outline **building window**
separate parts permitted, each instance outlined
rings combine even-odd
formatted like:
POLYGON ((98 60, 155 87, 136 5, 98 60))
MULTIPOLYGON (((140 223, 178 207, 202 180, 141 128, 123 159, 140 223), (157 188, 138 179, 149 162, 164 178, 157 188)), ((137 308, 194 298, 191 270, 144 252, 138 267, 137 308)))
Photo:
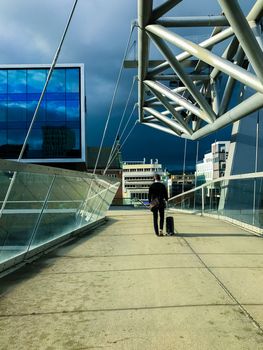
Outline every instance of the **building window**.
MULTIPOLYGON (((27 147, 23 157, 25 159, 71 158, 81 158, 81 123, 80 68, 76 67, 68 67, 64 68, 56 67, 53 72, 29 138, 27 147)), ((8 69, 0 68, 0 119, 1 135, 3 135, 0 146, 0 157, 12 159, 18 157, 27 131, 35 111, 41 93, 44 86, 49 68, 12 68, 8 69)))

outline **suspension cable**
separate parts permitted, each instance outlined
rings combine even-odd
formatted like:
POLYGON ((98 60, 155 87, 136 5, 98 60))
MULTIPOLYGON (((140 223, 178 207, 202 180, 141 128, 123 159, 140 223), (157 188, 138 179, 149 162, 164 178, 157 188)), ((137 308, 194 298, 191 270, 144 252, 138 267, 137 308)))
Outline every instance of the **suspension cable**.
POLYGON ((130 121, 132 117, 136 107, 137 107, 137 103, 135 103, 131 113, 122 132, 120 136, 120 139, 123 137, 124 133, 125 132, 130 121))
POLYGON ((187 144, 187 139, 185 138, 184 150, 183 165, 183 179, 182 192, 184 192, 185 182, 185 172, 186 160, 187 144))
POLYGON ((136 120, 133 126, 130 130, 130 131, 124 140, 122 144, 119 149, 116 150, 115 154, 112 158, 106 169, 104 170, 103 175, 107 174, 106 173, 113 161, 117 156, 120 150, 121 150, 128 139, 133 131, 135 127, 138 123, 138 120, 136 120))
MULTIPOLYGON (((105 173, 109 167, 109 164, 113 163, 112 162, 112 158, 116 151, 118 146, 119 145, 115 144, 111 154, 109 158, 106 166, 103 173, 104 175, 105 173)), ((120 134, 119 140, 121 141, 122 138, 124 133, 126 130, 129 123, 131 119, 131 117, 132 117, 136 107, 136 104, 134 104, 134 106, 130 115, 126 123, 121 135, 120 134)))
POLYGON ((97 157, 93 172, 93 174, 95 174, 100 156, 103 144, 108 126, 112 111, 115 99, 123 69, 124 65, 125 57, 126 59, 127 53, 129 48, 132 35, 133 31, 135 27, 136 26, 132 25, 129 36, 125 51, 123 57, 117 80, 114 91, 110 106, 107 118, 104 129, 97 157))
POLYGON ((72 18, 77 4, 78 0, 75 0, 74 4, 71 11, 70 15, 68 19, 67 24, 61 39, 60 43, 56 52, 52 63, 48 72, 47 78, 37 105, 31 122, 26 136, 22 147, 21 151, 17 160, 20 161, 24 154, 25 148, 32 129, 34 123, 39 109, 41 104, 48 85, 50 79, 57 61, 60 52, 67 32, 72 18))
POLYGON ((133 80, 129 93, 124 110, 122 114, 121 120, 119 124, 118 130, 117 130, 115 138, 110 152, 108 160, 106 166, 107 167, 111 157, 114 152, 116 145, 116 144, 119 134, 123 121, 125 115, 127 110, 128 105, 130 101, 131 96, 134 86, 135 81, 135 77, 133 77, 133 80))
MULTIPOLYGON (((27 144, 27 142, 35 120, 46 90, 49 81, 52 73, 55 66, 65 38, 67 32, 77 4, 78 0, 75 0, 74 4, 73 6, 69 17, 64 31, 60 42, 52 63, 49 70, 47 78, 40 97, 31 122, 26 136, 17 161, 20 162, 24 154, 25 148, 27 144)), ((17 174, 16 170, 13 174, 11 181, 8 188, 4 199, 0 210, 0 218, 1 218, 8 199, 16 178, 17 174)))

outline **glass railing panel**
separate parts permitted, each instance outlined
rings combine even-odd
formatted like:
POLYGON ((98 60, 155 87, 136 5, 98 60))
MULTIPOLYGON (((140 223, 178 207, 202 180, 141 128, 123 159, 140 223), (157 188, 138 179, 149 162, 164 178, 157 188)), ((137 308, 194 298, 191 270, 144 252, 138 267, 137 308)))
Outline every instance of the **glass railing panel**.
POLYGON ((226 187, 225 193, 224 212, 224 216, 252 225, 254 224, 254 212, 253 208, 254 204, 255 183, 254 179, 236 179, 234 180, 229 180, 226 187))
POLYGON ((169 208, 189 210, 191 212, 215 214, 220 218, 226 219, 227 218, 232 219, 241 224, 247 224, 256 228, 263 229, 263 178, 261 173, 257 173, 253 178, 253 174, 245 174, 237 176, 233 176, 226 179, 220 179, 203 185, 193 191, 188 191, 169 200, 169 208))
POLYGON ((110 178, 65 170, 0 160, 0 166, 2 170, 0 174, 0 205, 4 205, 3 211, 0 212, 0 263, 9 263, 0 265, 0 270, 25 258, 27 253, 37 247, 41 249, 42 245, 55 240, 76 230, 104 217, 107 210, 117 190, 119 184, 110 178), (13 261, 9 260, 16 257, 13 261))
POLYGON ((178 209, 184 210, 195 211, 201 210, 202 206, 202 193, 199 189, 198 191, 192 191, 188 193, 186 192, 170 200, 169 199, 168 206, 169 208, 178 209))
POLYGON ((42 215, 34 234, 30 249, 32 249, 69 233, 88 224, 92 223, 105 216, 104 198, 105 198, 109 185, 106 181, 102 182, 97 179, 87 181, 87 179, 56 176, 52 185, 50 192, 47 196, 46 201, 42 209, 42 215))
POLYGON ((85 199, 87 183, 85 180, 79 177, 71 177, 55 176, 52 185, 47 192, 46 200, 42 208, 42 215, 37 227, 35 229, 34 236, 32 240, 30 249, 34 248, 57 238, 67 234, 78 228, 79 222, 78 218, 79 208, 85 199))
POLYGON ((260 228, 263 228, 263 178, 257 178, 259 179, 255 179, 255 192, 254 211, 254 217, 253 215, 254 221, 254 225, 255 225, 260 228))
MULTIPOLYGON (((2 217, 0 219, 0 263, 27 251, 28 249, 34 228, 38 220, 45 199, 46 193, 52 180, 52 176, 38 174, 22 173, 15 173, 15 179, 3 211, 2 217)), ((5 195, 2 191, 1 208, 5 195)))
POLYGON ((100 211, 100 216, 103 217, 105 216, 108 209, 110 205, 111 204, 115 194, 118 188, 117 186, 111 185, 107 190, 103 199, 100 211))
POLYGON ((103 199, 105 195, 106 190, 103 185, 103 184, 96 180, 96 183, 97 193, 93 194, 89 201, 90 205, 90 213, 89 218, 90 222, 93 222, 99 219, 100 217, 100 208, 102 204, 103 199))
POLYGON ((203 190, 199 189, 193 192, 193 209, 195 212, 199 212, 202 211, 202 191, 203 190))
POLYGON ((204 211, 208 213, 215 214, 217 214, 218 210, 219 203, 220 199, 220 194, 221 188, 220 183, 211 183, 213 184, 208 184, 208 185, 204 187, 204 211))

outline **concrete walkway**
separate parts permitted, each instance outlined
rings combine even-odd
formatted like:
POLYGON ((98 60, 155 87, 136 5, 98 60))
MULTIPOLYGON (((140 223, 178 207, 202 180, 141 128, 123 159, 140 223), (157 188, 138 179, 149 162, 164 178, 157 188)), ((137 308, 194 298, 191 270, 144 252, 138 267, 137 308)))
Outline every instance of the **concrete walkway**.
POLYGON ((72 350, 97 349, 150 350, 199 350, 263 349, 263 240, 241 229, 226 223, 209 218, 182 214, 174 214, 176 230, 179 234, 173 237, 157 237, 153 234, 151 213, 145 210, 109 211, 109 222, 90 235, 59 249, 1 281, 0 318, 0 349, 7 350, 55 349, 72 350))

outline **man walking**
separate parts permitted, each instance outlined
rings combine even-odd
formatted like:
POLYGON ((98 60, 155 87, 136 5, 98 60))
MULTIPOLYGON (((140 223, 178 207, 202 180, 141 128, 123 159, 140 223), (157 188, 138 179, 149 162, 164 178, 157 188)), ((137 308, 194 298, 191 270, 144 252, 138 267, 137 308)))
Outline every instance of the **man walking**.
POLYGON ((149 202, 150 204, 153 200, 158 199, 159 204, 151 209, 153 213, 153 221, 155 233, 158 236, 163 236, 164 215, 165 203, 168 199, 167 189, 166 188, 164 184, 160 182, 160 176, 159 174, 155 174, 154 178, 155 182, 150 186, 148 196, 149 202), (159 232, 158 223, 158 212, 160 216, 160 230, 159 232))

